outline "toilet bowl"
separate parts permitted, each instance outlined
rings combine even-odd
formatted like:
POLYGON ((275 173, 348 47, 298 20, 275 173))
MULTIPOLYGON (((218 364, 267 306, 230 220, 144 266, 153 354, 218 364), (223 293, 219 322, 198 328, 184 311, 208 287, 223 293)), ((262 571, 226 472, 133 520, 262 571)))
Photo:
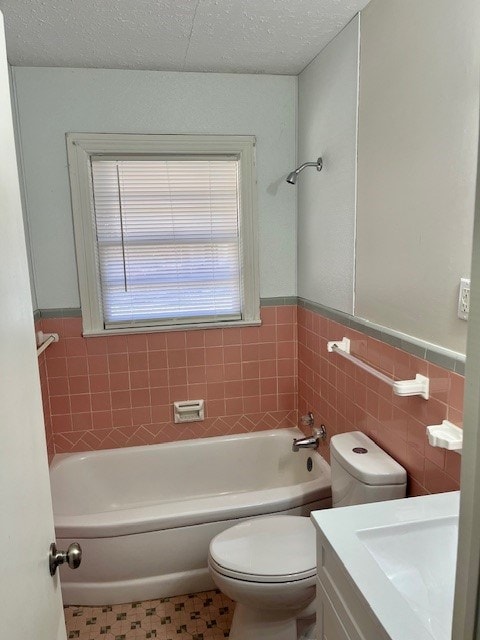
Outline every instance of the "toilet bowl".
MULTIPOLYGON (((315 529, 309 518, 298 516, 282 516, 278 515, 253 519, 234 526, 216 536, 210 544, 209 567, 212 577, 219 589, 237 603, 230 633, 230 640, 306 640, 314 637, 313 626, 315 620, 316 550, 315 529)), ((336 435, 331 439, 332 483, 333 507, 405 497, 406 491, 406 471, 361 431, 336 435)))
POLYGON ((315 530, 309 518, 298 516, 271 516, 251 520, 234 526, 215 537, 210 545, 209 566, 213 578, 219 589, 237 603, 230 635, 230 640, 297 640, 297 621, 310 619, 313 624, 316 574, 315 539, 315 530))

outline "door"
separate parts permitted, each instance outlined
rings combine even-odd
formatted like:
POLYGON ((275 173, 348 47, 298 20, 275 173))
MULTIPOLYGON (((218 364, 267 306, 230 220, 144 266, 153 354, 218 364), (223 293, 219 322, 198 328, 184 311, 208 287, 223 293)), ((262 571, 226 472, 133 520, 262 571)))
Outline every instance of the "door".
POLYGON ((3 24, 3 18, 0 12, 0 428, 1 432, 0 453, 0 637, 12 640, 62 640, 66 637, 58 572, 55 578, 50 577, 48 559, 49 545, 54 539, 54 531, 39 377, 37 362, 32 309, 14 140, 3 24))

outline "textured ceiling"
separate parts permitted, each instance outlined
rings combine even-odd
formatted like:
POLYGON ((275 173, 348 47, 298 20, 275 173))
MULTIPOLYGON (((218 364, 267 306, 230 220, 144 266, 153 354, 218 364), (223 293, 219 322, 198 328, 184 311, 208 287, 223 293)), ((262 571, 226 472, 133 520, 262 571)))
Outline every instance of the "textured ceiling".
POLYGON ((0 6, 5 18, 8 56, 11 64, 19 66, 48 66, 227 72, 298 74, 369 0, 0 0, 0 6))

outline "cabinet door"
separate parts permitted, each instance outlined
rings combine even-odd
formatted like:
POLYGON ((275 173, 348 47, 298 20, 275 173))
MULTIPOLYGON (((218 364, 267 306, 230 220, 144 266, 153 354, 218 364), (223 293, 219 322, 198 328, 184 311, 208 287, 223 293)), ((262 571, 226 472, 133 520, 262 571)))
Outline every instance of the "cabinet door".
POLYGON ((321 597, 319 600, 319 607, 321 618, 320 628, 321 630, 320 640, 351 640, 339 618, 337 613, 328 599, 321 597))

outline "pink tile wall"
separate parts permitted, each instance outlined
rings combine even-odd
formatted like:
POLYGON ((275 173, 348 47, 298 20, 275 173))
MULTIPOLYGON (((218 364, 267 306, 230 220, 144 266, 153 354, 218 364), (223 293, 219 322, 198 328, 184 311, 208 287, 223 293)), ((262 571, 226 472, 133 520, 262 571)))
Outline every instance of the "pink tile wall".
MULTIPOLYGON (((49 347, 39 360, 49 458, 55 453, 146 444, 296 425, 298 411, 303 414, 310 410, 327 426, 329 435, 356 429, 365 432, 407 469, 410 495, 458 489, 461 458, 458 454, 431 447, 426 438, 425 425, 439 423, 445 418, 462 427, 464 378, 303 308, 292 306, 262 308, 262 326, 237 329, 158 333, 83 339, 80 318, 44 319, 36 323, 36 329, 58 332, 61 340, 49 347), (431 378, 431 397, 427 402, 420 397, 402 398, 393 395, 391 388, 335 354, 327 354, 326 342, 345 336, 350 338, 352 352, 388 375, 400 379, 411 379, 419 372, 431 378), (173 423, 172 401, 199 398, 206 400, 206 418, 203 422, 180 425, 173 423)), ((321 451, 328 461, 329 453, 326 443, 321 451)))
POLYGON ((42 319, 43 332, 58 332, 61 340, 48 348, 39 363, 44 394, 47 439, 56 453, 146 444, 294 425, 297 421, 296 320, 296 305, 262 308, 262 327, 181 331, 92 338, 82 338, 80 318, 42 319), (172 404, 175 400, 202 399, 206 401, 206 419, 202 422, 178 425, 173 422, 172 404))
MULTIPOLYGON (((464 378, 335 322, 304 308, 298 308, 298 410, 301 415, 312 409, 318 421, 326 424, 329 435, 359 429, 368 435, 407 469, 409 482, 409 496, 459 489, 461 458, 458 454, 429 446, 426 435, 426 425, 441 423, 444 418, 462 427, 464 378), (413 379, 418 372, 430 378, 431 398, 427 401, 419 397, 402 398, 394 395, 391 388, 338 355, 327 353, 327 341, 340 339, 345 336, 351 340, 351 352, 395 379, 413 379)), ((328 445, 323 445, 322 453, 328 458, 328 445)))

